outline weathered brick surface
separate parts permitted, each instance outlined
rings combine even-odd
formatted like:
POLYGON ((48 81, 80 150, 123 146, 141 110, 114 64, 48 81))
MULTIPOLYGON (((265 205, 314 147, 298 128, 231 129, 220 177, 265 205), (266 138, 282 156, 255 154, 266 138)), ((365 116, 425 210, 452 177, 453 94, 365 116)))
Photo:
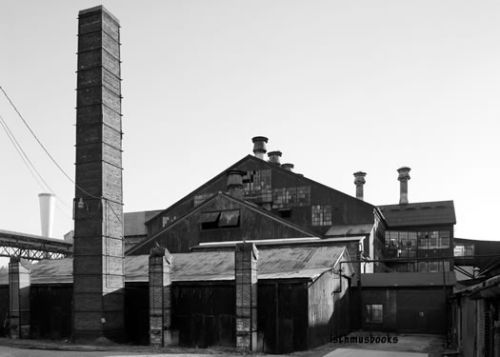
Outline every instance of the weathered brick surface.
POLYGON ((30 274, 29 270, 23 267, 17 258, 11 258, 9 265, 9 323, 10 329, 9 333, 11 338, 29 338, 30 330, 30 274))
POLYGON ((236 295, 236 342, 237 348, 243 351, 255 351, 257 347, 257 267, 258 253, 256 247, 251 243, 242 243, 235 246, 235 273, 236 295))
POLYGON ((159 347, 175 343, 171 329, 171 284, 170 273, 173 261, 168 251, 161 248, 154 248, 151 253, 149 260, 149 300, 150 332, 150 343, 152 346, 159 347))
POLYGON ((77 128, 75 210, 74 267, 74 337, 79 338, 116 337, 123 328, 123 292, 124 286, 123 251, 123 238, 121 132, 121 101, 119 31, 119 25, 116 19, 103 8, 97 7, 81 11, 79 15, 79 23, 77 91, 77 128), (79 198, 83 199, 84 207, 78 208, 79 198))

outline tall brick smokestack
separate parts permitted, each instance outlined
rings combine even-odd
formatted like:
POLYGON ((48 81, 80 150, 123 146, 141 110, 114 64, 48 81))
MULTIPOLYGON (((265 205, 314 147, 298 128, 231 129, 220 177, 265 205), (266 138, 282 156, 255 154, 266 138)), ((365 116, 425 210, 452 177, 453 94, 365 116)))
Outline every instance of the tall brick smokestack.
POLYGON ((79 11, 77 90, 76 163, 74 249, 73 272, 74 276, 73 295, 73 337, 77 340, 93 340, 102 337, 119 340, 123 335, 124 318, 123 314, 124 298, 123 213, 122 204, 122 151, 120 45, 119 22, 103 5, 79 11))
POLYGON ((398 179, 400 182, 400 200, 399 204, 407 204, 409 203, 408 198, 408 181, 410 177, 409 173, 411 169, 408 167, 402 167, 397 170, 399 175, 398 174, 398 179))

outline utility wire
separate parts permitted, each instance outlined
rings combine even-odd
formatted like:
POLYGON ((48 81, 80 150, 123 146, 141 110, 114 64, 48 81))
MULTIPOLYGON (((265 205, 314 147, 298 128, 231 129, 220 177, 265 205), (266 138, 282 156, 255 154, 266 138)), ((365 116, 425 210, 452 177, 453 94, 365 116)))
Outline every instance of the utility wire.
MULTIPOLYGON (((12 144, 16 150, 32 176, 43 191, 47 191, 54 194, 56 199, 57 200, 64 205, 67 209, 71 211, 71 207, 67 203, 61 199, 59 197, 43 177, 24 150, 22 146, 19 142, 10 128, 4 118, 0 114, 0 124, 4 130, 12 144)), ((64 211, 64 214, 67 215, 67 212, 64 211)))
POLYGON ((57 162, 44 145, 38 138, 27 122, 22 115, 8 95, 1 85, 0 89, 12 107, 18 115, 24 124, 35 139, 48 156, 50 159, 67 178, 71 181, 73 180, 71 178, 64 170, 57 162))
POLYGON ((50 193, 54 193, 54 191, 42 176, 36 168, 25 152, 20 144, 10 129, 8 125, 0 114, 0 123, 12 144, 20 156, 23 162, 42 189, 44 191, 49 191, 50 193))
MULTIPOLYGON (((50 153, 44 145, 39 139, 29 125, 8 95, 2 86, 0 86, 0 89, 12 107, 18 115, 31 134, 35 139, 50 159, 67 179, 75 185, 75 187, 82 191, 82 192, 95 199, 103 199, 108 203, 109 199, 103 197, 99 197, 92 194, 87 191, 78 185, 76 183, 64 170, 50 153)), ((122 224, 122 219, 116 212, 111 205, 108 205, 113 213, 119 221, 122 224)))

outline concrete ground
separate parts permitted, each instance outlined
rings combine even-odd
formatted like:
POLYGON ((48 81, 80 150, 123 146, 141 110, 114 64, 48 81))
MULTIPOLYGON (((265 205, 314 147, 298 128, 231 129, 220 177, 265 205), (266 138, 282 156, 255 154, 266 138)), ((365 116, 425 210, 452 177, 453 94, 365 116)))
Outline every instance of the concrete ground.
POLYGON ((427 353, 405 352, 395 352, 379 350, 363 350, 351 348, 339 348, 335 350, 322 357, 427 357, 428 355, 427 353))
MULTIPOLYGON (((0 337, 0 357, 24 357, 39 356, 43 357, 56 356, 75 357, 80 356, 89 357, 122 356, 139 356, 143 357, 151 356, 208 357, 218 356, 231 357, 238 357, 243 356, 232 349, 216 348, 204 349, 182 348, 167 348, 156 350, 146 346, 110 345, 105 346, 93 345, 77 345, 61 341, 15 340, 0 337)), ((382 339, 369 342, 371 336, 385 337, 389 335, 381 333, 354 332, 347 337, 362 338, 356 343, 343 343, 343 341, 332 342, 311 350, 291 353, 290 356, 299 357, 380 357, 384 356, 391 357, 421 357, 425 356, 436 357, 440 356, 443 349, 443 337, 434 335, 390 335, 392 343, 374 342, 382 339), (397 343, 394 343, 394 336, 398 336, 397 343)), ((256 356, 280 356, 278 355, 253 354, 256 356)))

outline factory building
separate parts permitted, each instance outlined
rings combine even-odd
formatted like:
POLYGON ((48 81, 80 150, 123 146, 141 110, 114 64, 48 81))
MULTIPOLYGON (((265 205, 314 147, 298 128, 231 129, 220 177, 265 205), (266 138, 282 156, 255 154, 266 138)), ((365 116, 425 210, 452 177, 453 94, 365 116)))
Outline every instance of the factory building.
POLYGON ((281 163, 281 151, 267 151, 268 137, 253 137, 253 155, 247 155, 164 210, 123 213, 121 142, 120 26, 118 20, 103 7, 99 6, 79 12, 75 212, 75 225, 72 257, 33 264, 12 258, 8 273, 0 272, 0 311, 10 324, 8 334, 14 337, 55 338, 71 337, 77 341, 92 341, 103 338, 138 343, 207 347, 217 345, 232 346, 244 351, 283 353, 311 348, 356 330, 445 334, 450 326, 449 302, 455 282, 453 252, 459 247, 454 241, 455 212, 452 201, 410 203, 408 196, 409 167, 399 168, 400 200, 398 204, 378 206, 364 201, 365 172, 354 172, 355 195, 351 196, 294 172, 294 164, 281 163))

